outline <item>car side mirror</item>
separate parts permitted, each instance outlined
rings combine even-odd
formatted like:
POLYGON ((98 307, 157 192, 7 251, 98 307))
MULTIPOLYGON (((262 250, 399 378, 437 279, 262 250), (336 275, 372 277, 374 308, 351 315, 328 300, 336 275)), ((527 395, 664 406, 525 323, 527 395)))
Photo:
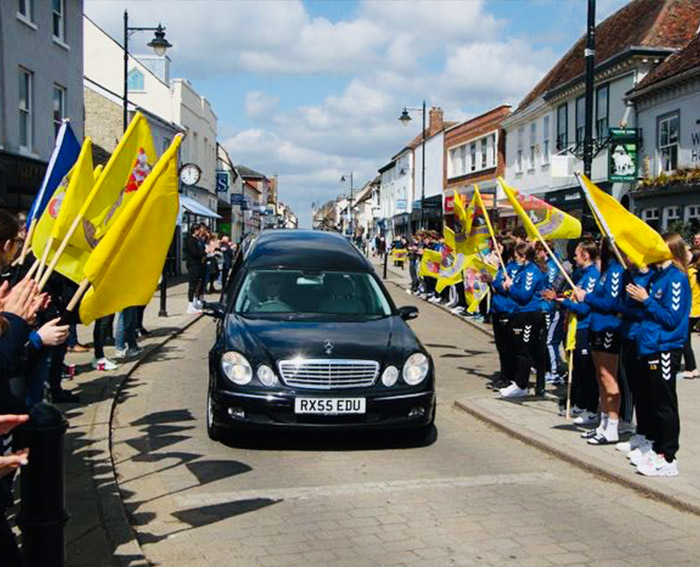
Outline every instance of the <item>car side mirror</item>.
POLYGON ((204 302, 202 311, 204 315, 210 316, 216 319, 224 319, 226 314, 226 309, 224 304, 219 302, 204 302))
POLYGON ((398 313, 401 318, 406 321, 417 318, 419 314, 418 308, 414 306, 403 306, 398 309, 398 313))

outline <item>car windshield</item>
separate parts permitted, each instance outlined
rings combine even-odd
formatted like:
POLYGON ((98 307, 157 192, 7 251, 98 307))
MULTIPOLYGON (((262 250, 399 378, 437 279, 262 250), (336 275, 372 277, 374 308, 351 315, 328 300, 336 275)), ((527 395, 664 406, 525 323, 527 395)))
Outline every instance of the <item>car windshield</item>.
POLYGON ((383 317, 391 314, 391 307, 381 288, 370 274, 317 271, 291 270, 256 270, 247 274, 235 302, 235 311, 242 314, 259 315, 267 314, 330 315, 369 318, 383 317))

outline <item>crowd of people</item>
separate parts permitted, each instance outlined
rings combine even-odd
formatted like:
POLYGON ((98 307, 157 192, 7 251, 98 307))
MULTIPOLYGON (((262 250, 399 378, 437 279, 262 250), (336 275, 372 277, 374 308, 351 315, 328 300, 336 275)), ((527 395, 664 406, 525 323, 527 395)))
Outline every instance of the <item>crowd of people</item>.
POLYGON ((228 235, 219 236, 216 232, 212 232, 206 225, 196 223, 191 226, 185 242, 185 254, 188 277, 188 313, 195 314, 201 313, 203 305, 203 298, 206 293, 215 293, 226 286, 237 248, 228 235), (218 291, 214 284, 219 280, 221 286, 218 291))
POLYGON ((446 305, 457 315, 481 318, 491 323, 501 368, 489 386, 503 398, 523 398, 529 394, 531 374, 535 374, 534 395, 544 395, 546 384, 560 384, 560 414, 572 416, 574 423, 584 428, 582 438, 590 445, 614 445, 626 454, 639 473, 648 476, 677 476, 680 424, 675 380, 700 378, 691 343, 691 334, 700 318, 700 286, 697 279, 700 266, 700 233, 689 246, 680 235, 673 233, 662 235, 673 258, 647 266, 636 267, 608 239, 596 240, 590 235, 569 243, 568 251, 555 259, 550 254, 550 243, 529 240, 521 229, 497 236, 497 249, 485 255, 484 260, 494 266, 493 272, 484 269, 479 277, 490 289, 479 305, 479 313, 467 313, 464 281, 436 293, 436 277, 419 276, 420 261, 425 250, 445 251, 444 239, 430 230, 395 240, 390 248, 406 251, 412 287, 407 291, 435 303, 446 305), (563 351, 570 320, 575 316, 576 325, 568 358, 563 351))

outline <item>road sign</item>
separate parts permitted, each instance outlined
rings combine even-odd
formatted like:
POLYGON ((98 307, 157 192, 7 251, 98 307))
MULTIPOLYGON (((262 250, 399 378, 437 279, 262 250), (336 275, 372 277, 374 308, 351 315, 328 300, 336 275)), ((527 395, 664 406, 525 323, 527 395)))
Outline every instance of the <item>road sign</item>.
POLYGON ((230 195, 230 201, 232 205, 237 205, 241 204, 244 200, 244 198, 243 194, 237 194, 235 193, 230 195))
POLYGON ((245 198, 240 201, 240 207, 241 211, 250 209, 249 208, 248 202, 245 198))

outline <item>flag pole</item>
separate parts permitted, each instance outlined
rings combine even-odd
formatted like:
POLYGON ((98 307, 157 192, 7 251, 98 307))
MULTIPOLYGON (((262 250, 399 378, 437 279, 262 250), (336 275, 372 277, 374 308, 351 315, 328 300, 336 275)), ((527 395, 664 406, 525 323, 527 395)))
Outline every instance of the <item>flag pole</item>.
POLYGON ((493 242, 494 248, 501 266, 504 271, 506 270, 505 266, 495 235, 488 213, 485 207, 477 184, 475 184, 474 187, 475 194, 477 197, 478 202, 484 216, 491 238, 493 242))
POLYGON ((627 265, 618 247, 615 242, 615 239, 610 230, 605 219, 599 209, 588 188, 583 180, 581 172, 574 172, 577 179, 596 220, 598 225, 602 232, 604 232, 617 259, 624 268, 627 265))
POLYGON ((573 355, 574 351, 570 349, 569 354, 567 384, 566 412, 566 418, 568 421, 571 417, 571 394, 572 384, 573 368, 574 364, 573 360, 573 355))
POLYGON ((38 221, 35 217, 30 221, 30 226, 24 241, 18 263, 20 266, 24 264, 25 259, 28 253, 33 235, 35 231, 38 221))
POLYGON ((77 229, 81 220, 83 217, 79 214, 74 220, 55 254, 53 256, 39 283, 39 291, 42 291, 48 280, 55 268, 61 256, 65 250, 71 238, 77 229))
POLYGON ((53 244, 54 238, 50 236, 47 240, 40 262, 37 273, 37 279, 41 281, 42 274, 46 265, 51 248, 53 244))

